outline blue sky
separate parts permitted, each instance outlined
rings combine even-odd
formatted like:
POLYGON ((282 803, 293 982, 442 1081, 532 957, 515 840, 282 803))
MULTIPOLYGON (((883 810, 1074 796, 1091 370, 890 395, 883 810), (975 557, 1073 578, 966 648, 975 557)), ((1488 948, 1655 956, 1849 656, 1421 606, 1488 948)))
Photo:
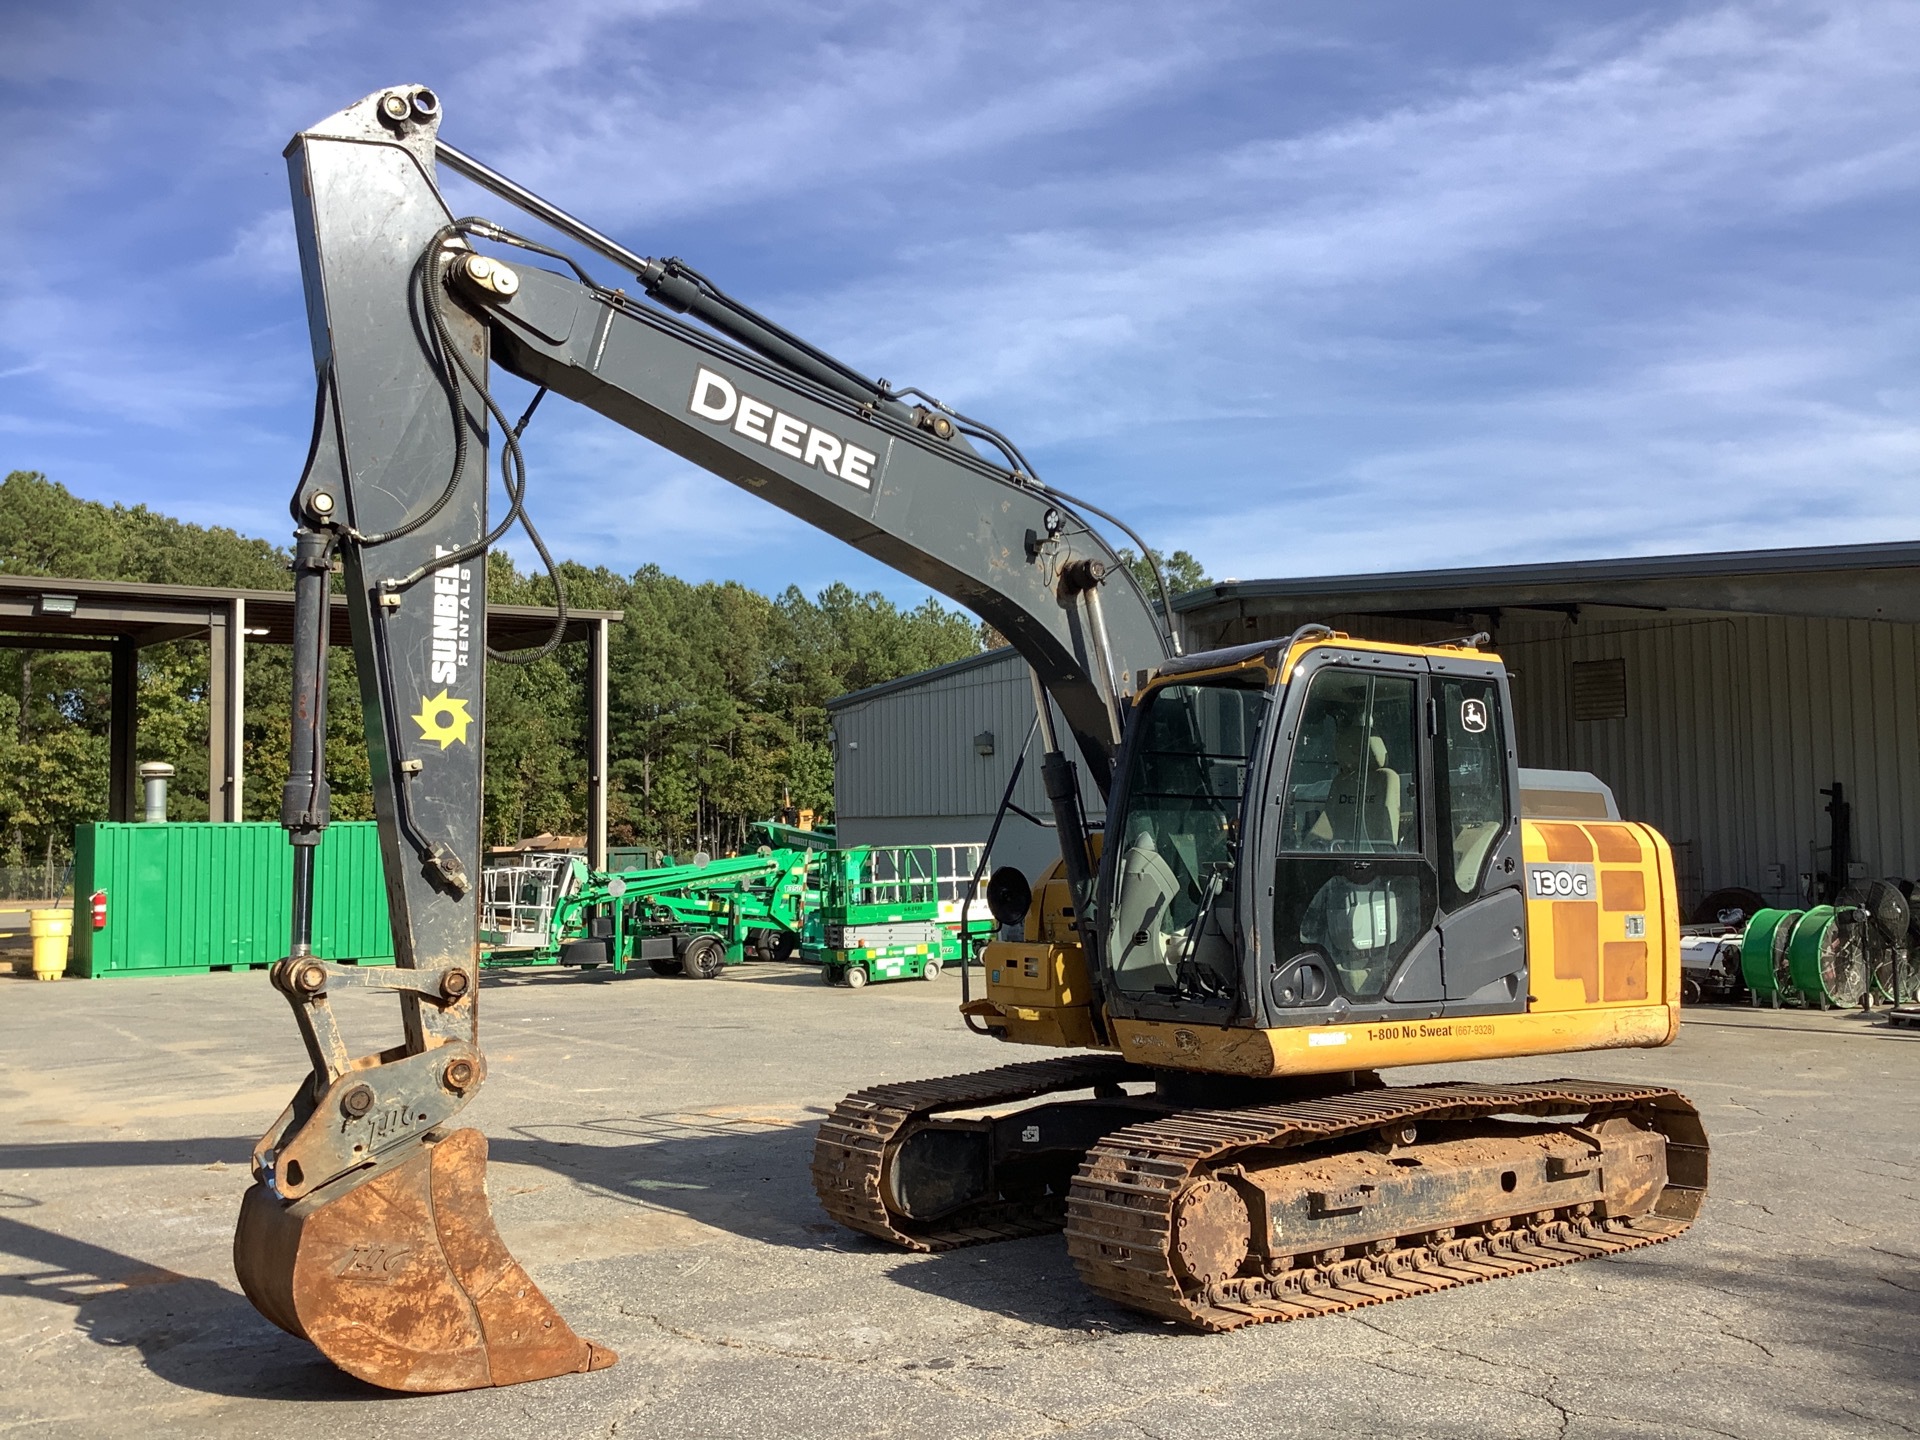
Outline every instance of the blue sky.
MULTIPOLYGON (((426 82, 443 96, 446 137, 644 253, 682 255, 740 296, 870 373, 922 386, 1020 439, 1044 477, 1120 511, 1159 545, 1192 549, 1216 575, 1243 577, 1906 538, 1920 446, 1914 251, 1920 182, 1920 8, 1909 4, 1474 3, 765 5, 557 0, 538 6, 0 3, 0 469, 39 468, 79 492, 280 539, 311 416, 312 375, 280 151, 292 132, 389 83, 426 82)), ((837 578, 910 600, 919 592, 862 557, 588 413, 552 403, 528 432, 532 509, 561 554, 625 571, 652 560, 683 576, 815 589, 837 578)))

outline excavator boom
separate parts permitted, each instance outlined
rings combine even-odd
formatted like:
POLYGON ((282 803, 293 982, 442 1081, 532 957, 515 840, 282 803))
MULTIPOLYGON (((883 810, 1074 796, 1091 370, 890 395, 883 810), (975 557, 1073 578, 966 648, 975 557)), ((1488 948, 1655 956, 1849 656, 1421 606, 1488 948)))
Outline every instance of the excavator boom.
MULTIPOLYGON (((1168 654, 1167 630, 1112 549, 1074 508, 1020 469, 1016 451, 989 429, 867 379, 723 295, 681 262, 640 258, 438 140, 439 99, 424 86, 382 90, 295 137, 287 151, 318 386, 313 447, 291 505, 297 525, 294 748, 282 813, 296 852, 295 922, 288 957, 272 973, 305 1037, 313 1070, 257 1149, 234 1252, 243 1287, 263 1312, 352 1372, 389 1388, 434 1390, 503 1383, 612 1364, 612 1352, 575 1337, 498 1241, 485 1200, 483 1139, 447 1128, 485 1079, 476 1021, 487 549, 522 513, 524 470, 516 438, 487 389, 489 363, 588 406, 953 598, 999 629, 1026 656, 1103 793, 1136 675, 1168 654), (312 952, 312 856, 328 821, 323 755, 327 584, 337 557, 347 594, 397 958, 392 968, 337 965, 312 952), (631 272, 658 305, 601 285, 553 251, 572 273, 503 264, 479 253, 475 240, 519 241, 495 224, 455 218, 435 181, 441 158, 631 272), (348 987, 387 990, 400 1000, 401 1042, 357 1055, 338 1030, 328 995, 348 987), (499 428, 509 513, 489 523, 489 433, 499 428), (1005 467, 982 457, 967 434, 1005 450, 1005 467)), ((1089 883, 1078 776, 1056 741, 1047 772, 1069 864, 1089 883)))

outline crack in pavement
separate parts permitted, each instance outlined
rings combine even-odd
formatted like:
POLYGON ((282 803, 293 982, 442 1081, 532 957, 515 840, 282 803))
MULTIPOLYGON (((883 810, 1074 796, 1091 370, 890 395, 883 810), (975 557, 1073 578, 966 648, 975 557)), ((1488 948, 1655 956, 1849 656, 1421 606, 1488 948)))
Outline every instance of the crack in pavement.
POLYGON ((1920 1434, 1920 1430, 1903 1422, 1882 1416, 1872 1414, 1840 1404, 1839 1409, 1846 1413, 1867 1421, 1911 1434, 1920 1434))
MULTIPOLYGON (((1556 1399, 1551 1392, 1566 1378, 1548 1369, 1521 1361, 1497 1361, 1463 1348, 1428 1342, 1412 1342, 1390 1330, 1351 1314, 1341 1317, 1401 1344, 1402 1348, 1379 1358, 1353 1357, 1359 1362, 1401 1377, 1430 1382, 1436 1377, 1429 1373, 1401 1369, 1383 1362, 1396 1355, 1425 1351, 1472 1360, 1491 1369, 1530 1373, 1545 1378, 1545 1392, 1483 1380, 1452 1370, 1446 1377, 1458 1382, 1534 1399, 1554 1410, 1558 1418, 1555 1440, 1564 1440, 1575 1420, 1596 1420, 1647 1425, 1666 1433, 1693 1432, 1739 1440, 1745 1437, 1702 1423, 1680 1422, 1667 1415, 1653 1417, 1584 1411, 1556 1399)), ((1722 1331, 1730 1338, 1745 1341, 1772 1357, 1772 1351, 1747 1337, 1722 1331)))
POLYGON ((1520 1361, 1504 1361, 1491 1359, 1463 1348, 1430 1341, 1417 1341, 1388 1329, 1357 1313, 1350 1312, 1339 1318, 1398 1342, 1402 1349, 1387 1351, 1389 1355, 1401 1353, 1428 1351, 1443 1355, 1450 1355, 1480 1363, 1494 1369, 1516 1369, 1552 1379, 1552 1372, 1543 1367, 1520 1361))
MULTIPOLYGON (((1448 1378, 1460 1383, 1494 1391, 1507 1396, 1523 1397, 1537 1401, 1555 1411, 1559 1421, 1556 1431, 1556 1440, 1565 1436, 1569 1422, 1569 1411, 1549 1396, 1517 1385, 1495 1383, 1450 1371, 1448 1378)), ((1355 1358, 1357 1362, 1398 1377, 1428 1383, 1436 1379, 1431 1373, 1397 1368, 1384 1362, 1391 1357, 1391 1351, 1388 1357, 1355 1358)), ((1549 1388, 1559 1377, 1548 1375, 1549 1388)))
POLYGON ((1776 1353, 1772 1348, 1749 1336, 1739 1333, 1722 1322, 1718 1331, 1723 1337, 1750 1345, 1757 1349, 1770 1360, 1778 1360, 1776 1353))
MULTIPOLYGON (((789 1360, 808 1361, 843 1370, 872 1369, 922 1386, 974 1406, 991 1406, 1016 1415, 1025 1413, 1043 1421, 1042 1428, 1026 1432, 1010 1440, 1025 1440, 1029 1436, 1069 1433, 1092 1424, 1113 1421, 1127 1424, 1147 1435, 1154 1434, 1130 1418, 1130 1413, 1150 1403, 1185 1400, 1209 1392, 1206 1384, 1179 1389, 1160 1388, 1125 1403, 1080 1416, 1057 1415, 1036 1403, 984 1392, 956 1383, 957 1370, 890 1364, 887 1355, 853 1358, 818 1351, 774 1346, 730 1336, 706 1335, 675 1326, 654 1313, 622 1308, 620 1314, 649 1323, 664 1334, 697 1345, 789 1360)), ((607 1433, 612 1436, 637 1410, 615 1422, 607 1433)), ((1045 1342, 1028 1347, 1034 1350, 1053 1348, 1060 1342, 1045 1342)), ((960 1348, 969 1337, 961 1336, 953 1348, 960 1348)), ((988 1332, 985 1328, 972 1338, 984 1338, 988 1332)))
POLYGON ((1650 1421, 1640 1416, 1619 1415, 1606 1412, 1574 1411, 1575 1418, 1618 1422, 1627 1424, 1646 1425, 1653 1427, 1658 1433, 1667 1434, 1682 1432, 1694 1432, 1721 1437, 1725 1440, 1749 1440, 1738 1432, 1727 1431, 1705 1424, 1678 1422, 1664 1416, 1657 1420, 1650 1421))
POLYGON ((649 1323, 663 1333, 690 1343, 711 1348, 728 1349, 775 1358, 810 1360, 846 1368, 854 1368, 871 1362, 814 1351, 790 1349, 743 1340, 736 1337, 705 1335, 673 1325, 654 1313, 631 1310, 621 1305, 620 1314, 649 1323))

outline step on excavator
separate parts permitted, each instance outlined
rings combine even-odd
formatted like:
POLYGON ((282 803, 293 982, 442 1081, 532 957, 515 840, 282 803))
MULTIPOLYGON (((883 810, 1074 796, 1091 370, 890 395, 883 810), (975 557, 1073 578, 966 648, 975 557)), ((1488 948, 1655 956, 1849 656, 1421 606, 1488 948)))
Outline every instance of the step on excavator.
POLYGON ((909 1251, 931 1251, 1060 1229, 1085 1283, 1124 1307, 1205 1331, 1321 1315, 1624 1251, 1676 1237, 1695 1219, 1707 1186, 1707 1138, 1693 1105, 1661 1085, 1586 1082, 1383 1084, 1379 1069, 1668 1044, 1679 1028, 1679 930, 1671 849, 1649 826, 1615 819, 1523 816, 1507 673, 1478 637, 1438 646, 1375 643, 1317 626, 1223 651, 1181 654, 1163 581, 1150 599, 1094 520, 1152 551, 1116 518, 1043 483, 1011 439, 921 392, 867 377, 738 302, 680 260, 642 257, 439 139, 439 98, 413 84, 380 91, 295 137, 287 149, 318 383, 312 448, 296 493, 293 754, 282 814, 296 855, 291 945, 271 979, 293 1008, 313 1069, 257 1148, 234 1242, 238 1278, 259 1310, 352 1374, 395 1391, 451 1391, 599 1369, 615 1356, 572 1330, 500 1241, 485 1195, 485 1138, 452 1122, 486 1078, 475 1010, 486 553, 517 522, 546 559, 528 514, 520 430, 489 389, 490 366, 590 408, 964 605, 1006 637, 1031 668, 1043 777, 1061 857, 1037 885, 1004 869, 986 887, 999 930, 961 1012, 983 1036, 1070 1053, 954 1077, 875 1086, 844 1099, 819 1129, 811 1174, 822 1205, 848 1227, 909 1251), (324 764, 327 591, 336 559, 344 575, 395 941, 393 967, 342 965, 312 951, 313 855, 329 817, 324 764), (348 1048, 329 1001, 348 988, 398 996, 402 1041, 374 1054, 348 1048), (444 168, 567 237, 565 252, 446 206, 436 178, 444 168), (489 436, 497 429, 505 515, 488 514, 489 436), (573 258, 583 252, 632 280, 607 287, 573 258))

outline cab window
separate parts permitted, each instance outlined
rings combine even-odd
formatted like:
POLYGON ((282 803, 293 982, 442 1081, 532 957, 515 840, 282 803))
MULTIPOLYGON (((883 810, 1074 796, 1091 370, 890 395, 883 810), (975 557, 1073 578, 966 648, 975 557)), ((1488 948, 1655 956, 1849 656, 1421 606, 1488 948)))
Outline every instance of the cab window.
POLYGON ((1497 684, 1490 679, 1438 677, 1436 700, 1439 708, 1440 751, 1437 768, 1436 803, 1443 843, 1441 858, 1442 901, 1449 911, 1476 897, 1481 891, 1487 858, 1510 820, 1504 728, 1497 684))
POLYGON ((1123 992, 1216 995, 1231 984, 1236 964, 1232 922, 1236 852, 1247 765, 1267 704, 1267 692, 1260 683, 1239 681, 1166 685, 1153 693, 1133 723, 1139 728, 1129 764, 1124 817, 1108 829, 1119 845, 1117 882, 1109 935, 1113 974, 1123 992))
POLYGON ((1417 814, 1416 751, 1416 683, 1414 678, 1327 667, 1313 677, 1288 772, 1282 847, 1291 853, 1417 853, 1421 847, 1417 814))
POLYGON ((1423 846, 1419 808, 1420 689, 1417 676, 1331 666, 1312 675, 1284 781, 1281 842, 1274 880, 1275 973, 1270 996, 1280 1006, 1323 1006, 1338 995, 1355 1000, 1377 998, 1401 962, 1434 921, 1434 875, 1423 846))

